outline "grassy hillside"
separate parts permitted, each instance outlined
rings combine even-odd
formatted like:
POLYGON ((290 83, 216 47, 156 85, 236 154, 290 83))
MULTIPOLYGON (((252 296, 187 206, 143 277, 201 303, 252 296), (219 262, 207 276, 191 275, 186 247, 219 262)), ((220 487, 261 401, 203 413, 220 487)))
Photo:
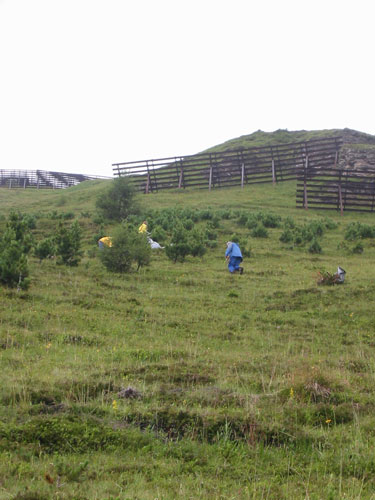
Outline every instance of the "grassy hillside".
MULTIPOLYGON (((246 148, 276 145, 305 141, 316 139, 335 137, 341 137, 347 134, 355 136, 358 143, 355 147, 360 147, 375 143, 375 137, 369 134, 364 133, 347 129, 332 129, 309 131, 304 130, 298 131, 289 131, 284 129, 280 129, 273 132, 264 132, 259 130, 251 134, 232 139, 208 149, 204 152, 215 152, 232 151, 246 148)), ((351 142, 351 139, 347 139, 351 142)))
POLYGON ((150 266, 124 276, 106 272, 98 258, 95 240, 99 225, 94 208, 96 197, 109 183, 94 180, 63 191, 4 190, 0 191, 0 229, 11 208, 37 216, 36 241, 55 232, 58 215, 73 212, 84 230, 84 258, 76 269, 57 265, 54 260, 39 261, 30 256, 31 287, 27 293, 0 287, 0 347, 2 382, 0 390, 0 498, 35 499, 151 499, 200 498, 226 499, 375 498, 373 447, 375 443, 374 339, 375 247, 373 215, 304 211, 295 209, 295 183, 213 191, 164 192, 141 197, 142 215, 151 222, 164 213, 186 209, 204 231, 209 226, 216 242, 202 258, 189 257, 182 264, 169 261, 163 251, 154 254, 150 266), (252 253, 244 262, 244 275, 229 275, 224 260, 225 242, 237 233, 252 253), (280 236, 293 225, 306 230, 312 223, 324 229, 318 240, 323 253, 309 253, 310 243, 280 242, 280 236), (348 272, 344 285, 317 286, 317 271, 335 272, 339 264, 348 272), (255 217, 277 221, 277 227, 267 227, 268 237, 255 237, 251 224, 255 217), (349 227, 367 228, 367 238, 345 239, 349 227))

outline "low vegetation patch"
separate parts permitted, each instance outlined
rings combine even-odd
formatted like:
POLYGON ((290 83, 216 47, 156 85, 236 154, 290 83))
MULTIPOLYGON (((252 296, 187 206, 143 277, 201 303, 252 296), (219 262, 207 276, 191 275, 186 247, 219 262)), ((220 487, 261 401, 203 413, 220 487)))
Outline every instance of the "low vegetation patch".
POLYGON ((95 200, 107 196, 112 184, 95 182, 58 192, 17 192, 5 189, 0 206, 0 308, 0 344, 2 375, 0 394, 0 491, 4 498, 118 499, 132 498, 266 498, 270 499, 319 498, 373 498, 374 395, 374 320, 372 312, 375 295, 373 261, 375 254, 372 214, 324 214, 294 209, 295 185, 260 186, 206 193, 190 191, 135 196, 119 218, 109 216, 95 200), (227 241, 237 241, 243 253, 244 275, 230 275, 224 255, 227 241), (97 239, 110 236, 113 244, 100 250, 97 239), (346 270, 345 280, 338 282, 336 270, 340 266, 346 270), (137 228, 146 219, 148 235, 140 235, 137 228), (161 244, 164 249, 152 250, 147 237, 161 244))

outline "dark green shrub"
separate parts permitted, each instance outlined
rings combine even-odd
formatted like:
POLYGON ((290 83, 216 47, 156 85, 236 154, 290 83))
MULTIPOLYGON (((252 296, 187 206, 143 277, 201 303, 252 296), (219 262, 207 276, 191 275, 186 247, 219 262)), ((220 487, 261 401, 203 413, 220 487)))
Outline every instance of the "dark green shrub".
POLYGON ((170 245, 167 245, 165 250, 168 257, 175 262, 179 261, 182 262, 184 261, 186 256, 190 253, 191 248, 189 242, 189 236, 187 231, 183 227, 179 222, 175 227, 173 231, 171 240, 170 245))
POLYGON ((372 227, 366 224, 360 224, 359 229, 360 238, 364 239, 369 238, 374 238, 375 236, 375 229, 372 227))
POLYGON ((299 246, 303 245, 305 242, 302 236, 302 234, 301 229, 296 227, 294 230, 293 235, 293 241, 294 245, 299 246))
POLYGON ((41 240, 34 248, 34 255, 42 261, 44 259, 49 258, 55 255, 56 251, 56 247, 54 241, 52 237, 51 237, 41 240))
POLYGON ((263 225, 268 228, 276 228, 280 227, 281 223, 281 217, 277 215, 271 214, 265 214, 262 218, 263 225))
POLYGON ((64 212, 60 214, 60 218, 63 220, 69 220, 74 219, 75 215, 74 212, 70 211, 68 212, 64 212))
POLYGON ((233 217, 233 213, 228 209, 221 209, 216 212, 217 217, 222 220, 228 220, 232 218, 233 217))
POLYGON ((372 227, 366 224, 362 224, 359 222, 353 222, 348 225, 345 232, 345 239, 351 241, 358 239, 373 238, 375 237, 375 228, 372 227))
POLYGON ((313 221, 307 226, 309 230, 313 233, 314 236, 319 237, 323 236, 325 228, 324 224, 321 222, 317 221, 313 221))
POLYGON ((163 230, 166 231, 170 230, 171 226, 171 222, 169 218, 168 217, 164 217, 164 218, 159 219, 159 221, 158 221, 163 230))
POLYGON ((256 228, 259 222, 255 215, 250 215, 247 219, 245 224, 246 228, 251 229, 252 229, 256 228))
MULTIPOLYGON (((193 230, 190 234, 189 242, 190 248, 190 254, 194 257, 199 257, 203 256, 206 252, 205 240, 204 235, 201 231, 197 230, 193 230)), ((213 241, 215 240, 211 240, 209 241, 213 241)))
POLYGON ((85 218, 90 218, 91 216, 91 212, 89 211, 83 211, 80 213, 80 217, 85 218))
POLYGON ((303 243, 310 242, 316 237, 310 227, 306 226, 303 226, 301 230, 301 236, 303 243))
POLYGON ((321 220, 321 222, 325 227, 326 229, 331 230, 337 229, 338 225, 336 222, 331 219, 330 219, 327 217, 325 217, 325 218, 321 220))
POLYGON ((147 240, 147 236, 143 234, 137 233, 133 240, 133 259, 137 266, 137 272, 141 267, 149 265, 151 258, 151 248, 147 240))
POLYGON ((241 252, 244 258, 250 258, 252 256, 252 252, 251 247, 246 244, 242 244, 241 242, 240 246, 241 252))
POLYGON ((229 239, 229 240, 238 244, 241 250, 243 257, 251 257, 252 253, 251 248, 248 243, 248 241, 237 233, 233 233, 229 239))
POLYGON ((64 264, 70 266, 77 266, 82 256, 82 251, 80 250, 81 244, 81 238, 82 230, 77 220, 76 219, 69 228, 65 226, 60 221, 54 241, 56 246, 56 254, 58 257, 57 264, 64 264))
POLYGON ((240 213, 237 220, 238 224, 243 226, 247 225, 247 222, 249 218, 249 214, 246 212, 240 212, 240 213))
POLYGON ((98 245, 98 240, 105 236, 106 236, 106 232, 103 224, 101 224, 97 232, 97 233, 94 234, 92 238, 92 242, 97 245, 98 245))
POLYGON ((210 223, 212 226, 212 227, 216 229, 220 227, 220 218, 216 215, 218 214, 215 214, 210 223))
POLYGON ((94 224, 99 225, 97 226, 103 225, 105 221, 104 222, 104 217, 100 214, 96 214, 93 218, 92 220, 94 224))
POLYGON ((268 237, 268 233, 267 230, 262 223, 258 223, 256 227, 250 232, 251 236, 257 238, 266 238, 268 237))
POLYGON ((37 219, 35 215, 28 214, 24 214, 22 218, 23 218, 23 221, 28 229, 36 229, 36 221, 37 219))
POLYGON ((199 213, 198 211, 194 211, 194 213, 193 211, 190 218, 194 221, 192 222, 198 222, 199 220, 199 213))
POLYGON ((14 230, 8 227, 0 240, 0 283, 10 287, 18 287, 22 289, 28 289, 30 282, 28 278, 29 272, 27 258, 22 242, 16 239, 16 234, 14 230))
POLYGON ((217 238, 217 233, 215 230, 215 228, 211 222, 208 222, 206 227, 205 234, 207 239, 210 240, 216 240, 217 238))
POLYGON ((322 253, 322 249, 317 239, 314 239, 311 244, 308 250, 310 252, 308 253, 318 254, 322 253))
POLYGON ((199 220, 210 220, 213 218, 213 214, 211 210, 209 209, 199 210, 199 220))
POLYGON ((150 215, 145 215, 141 216, 138 214, 131 214, 127 216, 126 221, 129 224, 135 227, 139 227, 144 220, 147 220, 148 225, 148 229, 151 229, 151 226, 154 225, 154 221, 152 216, 150 215))
POLYGON ((126 273, 130 271, 134 262, 137 266, 137 270, 142 266, 149 264, 151 256, 151 249, 146 236, 137 232, 133 227, 127 224, 123 224, 114 230, 112 236, 112 247, 105 247, 99 251, 100 260, 109 271, 121 273, 126 273))
POLYGON ((207 247, 212 249, 213 248, 217 248, 218 246, 218 241, 216 240, 206 240, 205 244, 207 247))
POLYGON ((296 226, 295 221, 290 217, 289 216, 284 219, 284 227, 287 229, 294 229, 296 226))
POLYGON ((178 216, 182 219, 191 219, 195 211, 191 208, 189 207, 187 207, 181 210, 176 210, 176 216, 178 213, 178 216))
POLYGON ((190 219, 184 219, 186 220, 182 220, 184 221, 182 222, 185 229, 190 231, 191 230, 192 230, 194 226, 194 222, 190 219))
POLYGON ((289 229, 285 229, 287 230, 284 230, 279 239, 282 243, 289 243, 293 241, 293 234, 291 230, 289 229))
POLYGON ((358 223, 354 222, 348 225, 345 232, 345 240, 353 241, 360 238, 359 232, 359 228, 358 223))
POLYGON ((232 241, 233 242, 238 243, 240 242, 241 236, 237 233, 233 233, 229 239, 228 241, 232 241))
POLYGON ((99 196, 96 202, 96 206, 99 212, 107 219, 120 221, 127 218, 127 216, 138 211, 138 207, 135 198, 135 190, 129 178, 125 177, 120 177, 112 181, 112 182, 107 191, 99 196))
POLYGON ((33 245, 33 238, 31 232, 30 234, 28 219, 24 217, 24 215, 18 212, 11 211, 9 215, 6 227, 14 232, 14 238, 20 245, 23 253, 27 254, 31 249, 33 245))
POLYGON ((165 244, 167 238, 167 234, 165 230, 160 226, 158 225, 159 226, 155 226, 153 230, 152 228, 152 232, 151 236, 153 240, 157 241, 159 244, 164 245, 164 242, 165 244))
POLYGON ((55 210, 52 211, 48 213, 47 214, 47 218, 52 220, 56 220, 60 218, 60 217, 59 213, 55 210))

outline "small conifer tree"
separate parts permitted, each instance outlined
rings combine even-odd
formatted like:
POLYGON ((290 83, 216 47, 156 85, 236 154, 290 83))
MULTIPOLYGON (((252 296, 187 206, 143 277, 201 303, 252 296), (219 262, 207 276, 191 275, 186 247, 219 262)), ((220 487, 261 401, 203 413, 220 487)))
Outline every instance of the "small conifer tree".
POLYGON ((7 222, 6 227, 14 232, 14 240, 18 241, 21 246, 23 253, 27 254, 31 249, 33 245, 33 238, 30 229, 32 226, 30 223, 30 218, 27 216, 25 216, 19 212, 11 211, 7 222))
POLYGON ((53 238, 49 237, 44 239, 37 243, 37 244, 34 248, 34 255, 40 259, 40 263, 43 259, 49 258, 54 256, 56 251, 55 242, 54 244, 53 238))
POLYGON ((120 221, 124 219, 129 215, 137 212, 137 206, 135 198, 135 191, 130 179, 126 177, 120 177, 112 181, 112 182, 107 191, 100 195, 96 202, 96 206, 101 215, 108 219, 120 221))
POLYGON ((173 231, 170 245, 166 246, 166 253, 168 257, 176 263, 177 261, 184 262, 185 258, 191 251, 191 247, 189 241, 189 233, 185 230, 181 224, 177 224, 173 231))
POLYGON ((57 234, 55 238, 56 250, 56 254, 58 258, 57 264, 64 264, 70 266, 77 266, 82 256, 82 251, 80 250, 81 244, 81 238, 82 230, 77 220, 71 224, 69 228, 65 226, 60 222, 58 227, 57 234))
POLYGON ((28 267, 27 256, 24 250, 22 241, 16 239, 16 232, 8 226, 0 240, 0 283, 10 287, 17 287, 21 289, 28 289, 30 282, 28 278, 29 272, 28 267))
POLYGON ((112 246, 101 249, 99 255, 103 264, 109 271, 121 273, 126 273, 131 271, 133 263, 137 263, 137 270, 142 266, 149 264, 151 255, 151 249, 146 236, 142 234, 137 233, 135 228, 127 224, 122 224, 112 233, 112 246))

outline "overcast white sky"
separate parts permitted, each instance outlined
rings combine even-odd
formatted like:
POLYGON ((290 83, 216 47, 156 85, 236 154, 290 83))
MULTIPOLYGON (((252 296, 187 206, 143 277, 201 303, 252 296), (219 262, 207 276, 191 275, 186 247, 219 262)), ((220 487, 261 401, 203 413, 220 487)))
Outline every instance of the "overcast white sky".
POLYGON ((310 130, 348 127, 375 135, 374 74, 374 0, 131 0, 0 0, 0 169, 39 169, 112 176, 111 163, 196 153, 221 142, 259 130, 310 130))

